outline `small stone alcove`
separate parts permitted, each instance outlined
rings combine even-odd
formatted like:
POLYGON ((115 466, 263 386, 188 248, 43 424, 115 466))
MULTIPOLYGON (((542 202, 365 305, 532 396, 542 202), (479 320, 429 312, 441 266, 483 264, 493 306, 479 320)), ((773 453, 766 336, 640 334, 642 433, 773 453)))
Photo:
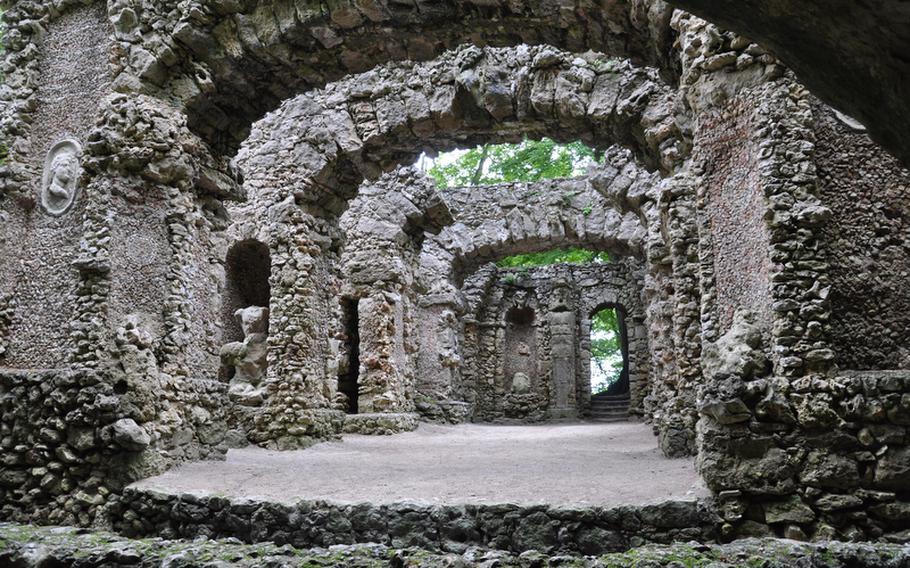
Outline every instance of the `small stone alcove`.
POLYGON ((537 381, 537 332, 535 324, 535 313, 533 308, 526 306, 516 306, 510 308, 505 315, 505 343, 503 357, 505 383, 503 387, 506 393, 520 395, 529 393, 537 381))
MULTIPOLYGON (((252 238, 235 243, 228 251, 225 264, 225 289, 222 306, 222 344, 244 341, 244 334, 236 314, 237 310, 254 306, 268 308, 270 303, 270 288, 269 279, 271 268, 270 251, 264 243, 252 238)), ((229 378, 233 369, 222 369, 222 374, 229 378)))

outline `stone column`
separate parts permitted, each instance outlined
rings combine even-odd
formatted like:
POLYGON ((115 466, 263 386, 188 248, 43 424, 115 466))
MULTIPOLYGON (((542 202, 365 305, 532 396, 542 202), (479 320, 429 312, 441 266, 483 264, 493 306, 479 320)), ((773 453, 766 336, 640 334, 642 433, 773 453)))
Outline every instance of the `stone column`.
POLYGON ((577 319, 571 296, 571 289, 564 280, 558 280, 554 283, 549 309, 551 364, 551 379, 553 397, 550 403, 550 417, 557 419, 577 418, 577 408, 575 398, 575 388, 578 340, 577 335, 577 319))
POLYGON ((361 299, 359 303, 360 370, 359 411, 363 413, 395 413, 412 412, 414 408, 411 380, 408 373, 405 340, 406 311, 405 298, 397 292, 378 290, 369 296, 361 299))

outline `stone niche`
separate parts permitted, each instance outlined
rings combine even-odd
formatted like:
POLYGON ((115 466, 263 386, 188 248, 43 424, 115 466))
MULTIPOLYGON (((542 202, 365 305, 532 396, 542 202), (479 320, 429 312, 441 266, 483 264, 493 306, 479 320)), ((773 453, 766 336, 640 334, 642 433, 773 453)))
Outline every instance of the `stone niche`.
POLYGON ((245 406, 259 406, 263 401, 263 393, 259 385, 265 377, 267 368, 270 292, 269 279, 271 267, 271 259, 268 247, 259 241, 250 239, 241 241, 232 246, 227 253, 225 274, 226 280, 222 304, 223 327, 222 331, 223 345, 220 352, 222 378, 230 381, 229 393, 233 401, 245 406))
POLYGON ((0 201, 0 313, 0 366, 21 369, 59 368, 67 364, 72 348, 69 340, 70 324, 74 318, 79 277, 72 265, 79 252, 86 203, 91 197, 81 183, 81 147, 95 121, 100 102, 109 89, 110 79, 107 65, 110 33, 104 2, 72 8, 52 21, 38 43, 38 77, 35 97, 37 104, 32 113, 23 154, 25 167, 31 176, 31 190, 24 199, 0 201))
POLYGON ((464 293, 469 300, 468 316, 464 318, 462 381, 460 387, 462 399, 474 404, 474 421, 515 421, 530 422, 580 418, 587 414, 591 398, 590 373, 590 334, 592 313, 605 305, 618 307, 625 317, 626 372, 633 411, 640 411, 641 402, 648 387, 648 348, 641 297, 643 272, 637 259, 625 259, 615 263, 581 266, 566 265, 537 268, 529 271, 506 270, 488 266, 466 280, 464 293))

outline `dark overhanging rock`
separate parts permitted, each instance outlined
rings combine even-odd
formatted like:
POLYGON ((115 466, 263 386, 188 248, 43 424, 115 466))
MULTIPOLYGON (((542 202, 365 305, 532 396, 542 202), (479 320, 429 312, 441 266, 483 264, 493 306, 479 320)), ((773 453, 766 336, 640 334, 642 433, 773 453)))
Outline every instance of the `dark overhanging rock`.
POLYGON ((910 107, 906 104, 910 94, 910 4, 894 0, 873 0, 865 2, 850 0, 669 0, 671 4, 699 15, 714 23, 749 37, 775 52, 815 94, 865 125, 873 137, 906 164, 910 164, 910 107))

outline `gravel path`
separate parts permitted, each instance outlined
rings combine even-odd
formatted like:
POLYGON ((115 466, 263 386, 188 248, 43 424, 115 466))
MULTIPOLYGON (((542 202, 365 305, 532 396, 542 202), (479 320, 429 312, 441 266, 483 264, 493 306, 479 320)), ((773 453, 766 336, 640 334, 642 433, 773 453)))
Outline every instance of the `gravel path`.
POLYGON ((567 424, 531 426, 464 425, 446 426, 423 424, 415 432, 385 437, 349 435, 343 441, 319 444, 307 450, 282 452, 251 448, 230 451, 225 462, 196 462, 133 485, 144 488, 177 493, 216 494, 234 498, 253 497, 282 502, 319 499, 342 503, 383 503, 402 502, 463 504, 488 504, 492 503, 598 505, 642 504, 671 500, 688 500, 707 495, 690 459, 667 459, 660 454, 649 426, 635 423, 611 424, 567 424))

